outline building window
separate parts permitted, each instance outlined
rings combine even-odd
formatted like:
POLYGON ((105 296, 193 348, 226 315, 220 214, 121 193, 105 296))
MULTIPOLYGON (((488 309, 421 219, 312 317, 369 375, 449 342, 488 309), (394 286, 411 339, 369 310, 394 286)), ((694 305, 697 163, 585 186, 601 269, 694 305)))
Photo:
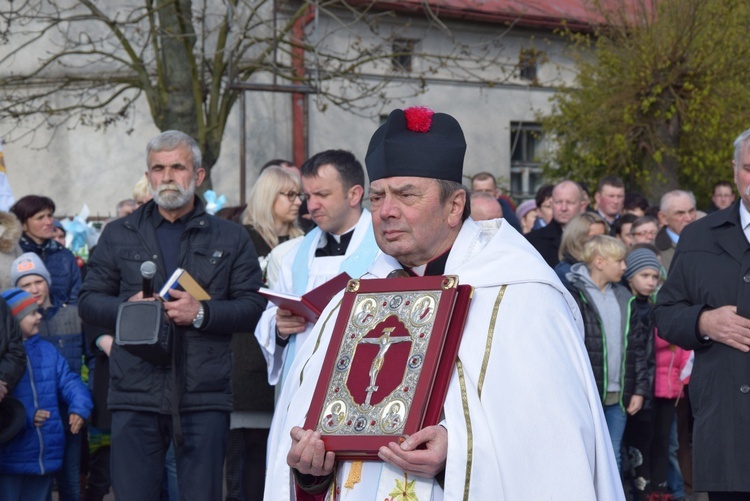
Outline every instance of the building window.
POLYGON ((543 53, 533 48, 521 49, 520 53, 518 66, 519 70, 519 77, 522 79, 536 84, 538 82, 537 77, 537 72, 538 64, 543 61, 544 57, 543 53))
POLYGON ((511 152, 511 194, 518 199, 526 199, 533 198, 538 188, 542 183, 541 154, 543 150, 544 143, 540 124, 532 123, 511 122, 510 146, 511 152))
POLYGON ((413 56, 416 43, 416 40, 412 39, 403 39, 402 38, 394 40, 392 47, 392 55, 391 60, 393 69, 397 71, 406 72, 411 72, 412 70, 413 56))

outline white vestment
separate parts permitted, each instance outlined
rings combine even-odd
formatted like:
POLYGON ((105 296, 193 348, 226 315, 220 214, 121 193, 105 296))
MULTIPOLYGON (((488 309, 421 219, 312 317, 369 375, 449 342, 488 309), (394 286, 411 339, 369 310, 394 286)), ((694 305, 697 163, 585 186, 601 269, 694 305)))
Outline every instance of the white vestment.
MULTIPOLYGON (((269 384, 276 385, 281 378, 287 359, 293 359, 295 355, 294 350, 298 351, 307 339, 312 329, 313 325, 309 323, 305 331, 295 335, 295 343, 291 343, 281 350, 276 344, 276 313, 278 308, 273 303, 269 302, 256 327, 255 334, 261 347, 268 366, 269 384)), ((345 261, 357 252, 360 246, 367 241, 367 233, 372 232, 371 213, 364 208, 355 228, 344 256, 336 256, 316 257, 315 252, 318 247, 319 238, 314 241, 307 250, 307 269, 308 273, 305 291, 311 290, 340 274, 340 268, 345 261)), ((294 288, 293 265, 303 242, 302 238, 294 240, 286 249, 277 283, 271 285, 272 289, 283 293, 294 294, 294 288)))
POLYGON ((284 242, 274 247, 267 257, 266 268, 266 287, 275 290, 280 277, 284 259, 288 253, 299 246, 303 237, 301 236, 284 242))
MULTIPOLYGON (((464 223, 447 259, 445 274, 458 275, 459 282, 476 287, 444 407, 444 424, 448 433, 448 448, 444 490, 432 479, 408 476, 398 469, 378 461, 364 463, 360 482, 349 488, 344 486, 353 462, 337 461, 335 486, 338 499, 382 501, 396 496, 401 488, 414 496, 407 499, 534 500, 623 500, 624 495, 590 364, 583 342, 583 329, 579 310, 554 273, 529 243, 503 220, 475 222, 470 219, 464 223)), ((270 501, 294 499, 293 479, 285 460, 291 445, 290 431, 293 426, 303 426, 338 313, 342 292, 330 303, 313 329, 309 342, 298 352, 277 405, 268 444, 269 460, 264 499, 270 501)), ((370 269, 370 277, 382 278, 400 265, 392 258, 382 254, 370 269)))

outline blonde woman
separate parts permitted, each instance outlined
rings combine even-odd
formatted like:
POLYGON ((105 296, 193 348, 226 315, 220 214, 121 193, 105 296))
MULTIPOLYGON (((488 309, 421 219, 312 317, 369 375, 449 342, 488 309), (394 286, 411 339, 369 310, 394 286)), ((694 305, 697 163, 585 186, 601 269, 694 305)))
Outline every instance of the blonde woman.
MULTIPOLYGON (((226 471, 227 499, 262 499, 264 485, 266 446, 274 404, 274 389, 268 384, 266 363, 251 326, 250 332, 234 335, 232 339, 233 360, 232 375, 234 391, 234 409, 231 413, 226 455, 226 471)), ((296 221, 302 199, 300 178, 293 171, 277 166, 270 166, 262 171, 250 193, 247 206, 241 217, 241 221, 249 233, 258 255, 265 284, 267 255, 281 243, 302 235, 302 231, 296 221)))
POLYGON ((610 229, 608 223, 600 216, 596 213, 590 212, 584 212, 574 217, 566 224, 561 238, 561 242, 558 254, 560 262, 553 268, 564 285, 570 285, 566 275, 571 271, 572 265, 583 261, 583 251, 584 245, 592 236, 609 234, 610 229))
POLYGON ((249 232, 257 253, 259 257, 266 257, 274 247, 287 240, 304 235, 297 223, 297 217, 302 200, 301 185, 299 178, 290 172, 280 167, 272 166, 263 171, 250 192, 248 205, 242 217, 242 223, 249 232))

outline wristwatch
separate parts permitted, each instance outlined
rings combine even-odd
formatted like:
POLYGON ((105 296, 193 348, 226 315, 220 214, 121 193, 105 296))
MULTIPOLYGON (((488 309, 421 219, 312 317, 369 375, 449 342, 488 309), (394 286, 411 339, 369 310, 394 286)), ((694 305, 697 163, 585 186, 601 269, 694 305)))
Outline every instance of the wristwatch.
POLYGON ((197 329, 198 329, 202 326, 204 319, 205 314, 204 309, 204 307, 202 303, 199 304, 199 309, 195 317, 192 322, 193 327, 197 329))

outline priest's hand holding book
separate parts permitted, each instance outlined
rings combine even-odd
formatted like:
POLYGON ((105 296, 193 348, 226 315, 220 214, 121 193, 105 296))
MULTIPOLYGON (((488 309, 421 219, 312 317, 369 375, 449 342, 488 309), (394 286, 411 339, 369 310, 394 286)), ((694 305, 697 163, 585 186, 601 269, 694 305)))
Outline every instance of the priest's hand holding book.
POLYGON ((290 335, 297 334, 305 330, 308 322, 304 317, 294 315, 294 313, 289 310, 283 309, 279 307, 277 310, 276 319, 276 326, 279 337, 286 340, 290 335))
POLYGON ((278 307, 276 316, 277 334, 281 340, 286 341, 290 335, 301 333, 307 328, 308 323, 314 324, 323 310, 334 296, 340 291, 345 288, 350 278, 347 272, 343 272, 301 296, 263 288, 258 292, 278 307))
POLYGON ((381 447, 377 456, 382 460, 399 468, 405 472, 422 477, 433 478, 446 468, 448 436, 446 428, 440 425, 432 425, 424 428, 409 436, 401 443, 391 442, 386 446, 381 447))
MULTIPOLYGON (((427 426, 408 437, 402 443, 391 442, 386 446, 381 447, 377 456, 382 460, 399 468, 403 471, 414 475, 429 478, 435 477, 445 470, 447 455, 448 435, 446 429, 442 425, 427 426)), ((324 443, 319 432, 294 426, 290 433, 292 444, 287 457, 287 464, 301 475, 310 475, 314 477, 326 477, 332 474, 336 458, 334 452, 326 451, 324 443)))

